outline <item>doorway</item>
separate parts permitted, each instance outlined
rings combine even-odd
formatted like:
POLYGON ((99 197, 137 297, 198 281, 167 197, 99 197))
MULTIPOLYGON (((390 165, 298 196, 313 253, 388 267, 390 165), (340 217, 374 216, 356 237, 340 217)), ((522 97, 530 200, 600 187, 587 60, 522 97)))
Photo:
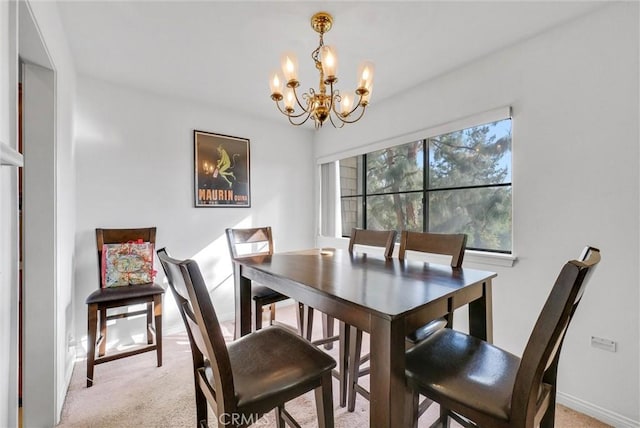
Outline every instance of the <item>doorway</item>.
POLYGON ((53 71, 33 64, 24 63, 22 67, 23 147, 24 165, 22 175, 22 273, 23 283, 21 300, 23 321, 22 338, 22 411, 24 426, 54 426, 57 419, 56 375, 59 371, 57 363, 58 359, 55 351, 57 339, 55 241, 55 157, 54 86, 53 71))
POLYGON ((58 341, 56 250, 56 143, 55 74, 52 62, 29 4, 24 1, 18 1, 18 57, 22 90, 22 151, 24 159, 21 188, 21 213, 22 291, 20 300, 22 315, 21 349, 18 353, 22 370, 22 380, 18 392, 22 400, 21 422, 23 426, 56 426, 59 406, 58 388, 59 358, 56 345, 58 341))

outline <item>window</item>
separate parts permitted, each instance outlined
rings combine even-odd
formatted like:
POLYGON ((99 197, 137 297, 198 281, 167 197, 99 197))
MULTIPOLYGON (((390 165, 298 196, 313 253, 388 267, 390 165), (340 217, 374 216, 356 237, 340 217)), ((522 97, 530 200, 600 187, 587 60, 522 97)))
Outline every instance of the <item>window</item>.
POLYGON ((340 199, 343 236, 349 236, 352 227, 381 230, 386 229, 424 231, 439 233, 464 233, 468 235, 467 247, 471 249, 508 253, 512 252, 511 118, 456 131, 340 160, 340 199))

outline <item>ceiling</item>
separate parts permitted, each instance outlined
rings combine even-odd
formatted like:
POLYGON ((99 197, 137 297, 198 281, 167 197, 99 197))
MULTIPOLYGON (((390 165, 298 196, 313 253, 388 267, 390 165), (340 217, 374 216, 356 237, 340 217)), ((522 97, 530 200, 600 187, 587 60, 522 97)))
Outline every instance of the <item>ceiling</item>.
POLYGON ((306 1, 228 1, 124 1, 58 1, 60 14, 78 72, 101 79, 172 96, 203 102, 237 112, 283 121, 270 98, 268 80, 270 72, 279 68, 280 57, 284 51, 294 51, 299 58, 301 90, 317 86, 318 75, 309 56, 319 43, 317 35, 310 26, 310 17, 319 10, 329 11, 334 17, 334 27, 325 36, 325 44, 335 46, 338 56, 338 88, 355 90, 358 64, 364 59, 374 61, 376 68, 371 106, 380 101, 490 53, 526 39, 602 6, 602 2, 554 1, 468 1, 361 1, 357 2, 335 1, 312 2, 306 1))

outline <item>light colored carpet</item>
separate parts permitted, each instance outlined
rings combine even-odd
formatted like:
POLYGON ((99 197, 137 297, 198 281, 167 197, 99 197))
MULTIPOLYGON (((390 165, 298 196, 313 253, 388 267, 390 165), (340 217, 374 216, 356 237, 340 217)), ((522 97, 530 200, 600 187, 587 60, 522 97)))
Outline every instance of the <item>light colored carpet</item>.
MULTIPOLYGON (((163 367, 156 367, 155 351, 95 366, 94 387, 86 388, 86 364, 83 359, 76 363, 63 409, 60 428, 123 428, 127 427, 144 428, 150 427, 161 428, 194 427, 196 423, 190 349, 186 334, 164 336, 163 367)), ((355 412, 351 413, 334 402, 336 428, 369 427, 368 402, 359 396, 355 412)), ((286 407, 304 428, 317 426, 314 393, 309 393, 288 403, 286 407)), ((559 405, 556 414, 556 426, 560 428, 586 428, 607 427, 607 425, 559 405)), ((437 405, 432 405, 420 420, 419 427, 428 427, 437 417, 437 405)), ((288 322, 293 319, 293 307, 278 308, 278 318, 288 322)), ((259 421, 254 426, 275 426, 273 412, 259 421)), ((223 325, 226 337, 232 338, 233 324, 228 322, 223 325)), ((210 410, 209 427, 217 426, 214 416, 210 410)), ((320 330, 320 321, 318 317, 315 330, 320 330)), ((334 382, 334 396, 337 396, 337 383, 334 382)), ((335 346, 331 352, 334 357, 338 354, 335 346)), ((453 422, 453 428, 459 426, 453 422)))

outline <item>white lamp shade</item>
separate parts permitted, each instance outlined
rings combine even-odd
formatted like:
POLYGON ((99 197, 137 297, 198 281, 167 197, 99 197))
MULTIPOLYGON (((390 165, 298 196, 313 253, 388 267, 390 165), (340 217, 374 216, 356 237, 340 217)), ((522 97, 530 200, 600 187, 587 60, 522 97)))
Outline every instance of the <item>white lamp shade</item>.
POLYGON ((271 73, 270 83, 270 88, 272 96, 277 94, 282 95, 283 86, 283 82, 279 74, 275 71, 271 73))
POLYGON ((350 92, 345 92, 341 94, 340 108, 340 112, 345 116, 349 113, 350 113, 353 107, 354 99, 354 94, 350 92))
POLYGON ((298 62, 296 55, 290 52, 286 52, 288 53, 283 54, 281 59, 282 69, 286 82, 293 80, 297 80, 298 62))
POLYGON ((325 79, 330 78, 334 78, 337 74, 337 57, 335 49, 333 47, 325 45, 321 47, 320 52, 320 57, 322 65, 322 69, 324 74, 325 79))
POLYGON ((295 96, 292 88, 286 88, 284 95, 284 100, 285 108, 287 109, 291 109, 293 110, 295 102, 295 96))
POLYGON ((358 75, 358 80, 359 78, 358 88, 365 88, 369 89, 372 85, 374 70, 375 68, 373 62, 366 61, 360 64, 358 75))
POLYGON ((365 95, 363 95, 361 101, 360 99, 360 104, 364 104, 364 105, 368 104, 371 96, 373 86, 372 83, 365 89, 368 89, 368 93, 365 95))

